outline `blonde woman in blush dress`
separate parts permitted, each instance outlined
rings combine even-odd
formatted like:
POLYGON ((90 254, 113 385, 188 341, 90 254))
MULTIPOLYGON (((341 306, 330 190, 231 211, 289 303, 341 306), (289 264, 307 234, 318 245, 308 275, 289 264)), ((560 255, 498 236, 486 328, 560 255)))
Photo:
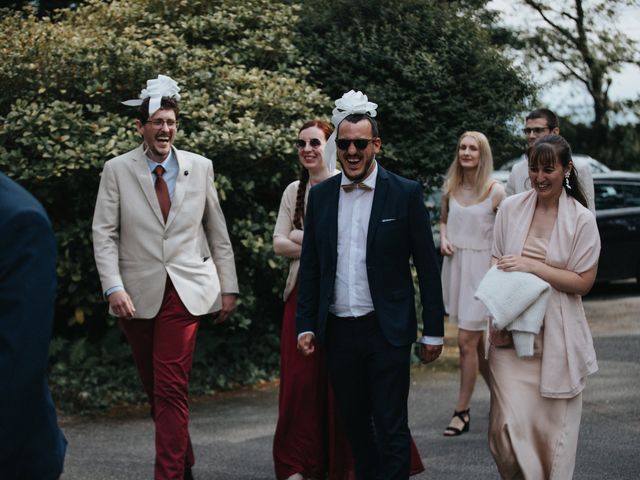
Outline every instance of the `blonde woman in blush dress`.
POLYGON ((482 303, 474 298, 474 294, 481 280, 491 265, 492 236, 496 212, 505 195, 503 186, 491 178, 493 163, 491 149, 486 136, 479 132, 470 131, 462 134, 459 139, 454 159, 444 181, 440 230, 441 236, 441 252, 444 257, 442 273, 442 281, 444 302, 450 322, 458 326, 457 340, 460 354, 460 388, 453 415, 444 432, 444 436, 458 436, 468 431, 470 426, 470 404, 479 370, 488 384, 488 371, 484 353, 483 333, 488 323, 488 312, 482 303))
POLYGON ((595 280, 600 249, 600 240, 594 215, 587 209, 587 202, 575 172, 568 143, 559 135, 549 135, 538 139, 528 156, 529 176, 533 189, 506 199, 498 212, 494 233, 493 260, 498 269, 508 272, 529 272, 550 283, 551 293, 540 332, 535 336, 533 357, 517 357, 509 331, 490 332, 489 364, 491 375, 490 448, 502 479, 518 478, 558 480, 571 479, 573 475, 582 407, 582 392, 588 375, 597 371, 596 355, 582 304, 582 296, 589 292, 595 280))

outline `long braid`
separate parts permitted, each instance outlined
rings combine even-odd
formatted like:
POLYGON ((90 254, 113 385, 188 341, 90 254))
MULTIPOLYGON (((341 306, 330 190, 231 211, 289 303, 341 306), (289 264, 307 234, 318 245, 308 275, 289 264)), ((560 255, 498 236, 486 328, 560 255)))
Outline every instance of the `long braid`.
POLYGON ((294 213, 293 224, 296 229, 302 230, 303 223, 302 221, 304 217, 305 209, 305 197, 306 187, 309 180, 309 173, 307 169, 303 167, 301 171, 297 193, 296 200, 296 204, 294 213))
MULTIPOLYGON (((564 168, 568 167, 569 163, 572 159, 571 147, 567 141, 559 135, 550 134, 539 138, 529 152, 529 166, 554 166, 555 162, 559 161, 564 168)), ((563 187, 566 193, 587 208, 588 208, 587 198, 579 181, 575 165, 571 170, 569 176, 569 188, 563 183, 563 187)))

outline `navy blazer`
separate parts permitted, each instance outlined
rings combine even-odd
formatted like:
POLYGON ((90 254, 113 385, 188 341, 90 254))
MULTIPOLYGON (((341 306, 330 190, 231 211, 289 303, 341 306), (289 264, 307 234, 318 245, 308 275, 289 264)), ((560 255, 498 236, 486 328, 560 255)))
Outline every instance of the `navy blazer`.
POLYGON ((57 479, 62 472, 66 441, 57 423, 56 413, 47 382, 48 348, 53 326, 56 283, 56 243, 49 219, 41 205, 24 189, 0 172, 0 479, 39 480, 57 479))
MULTIPOLYGON (((418 183, 391 173, 379 165, 367 237, 366 261, 368 282, 376 316, 386 339, 394 346, 408 345, 416 340, 417 328, 413 278, 410 266, 411 257, 418 273, 424 335, 440 337, 444 336, 444 314, 439 267, 435 251, 429 215, 424 205, 422 189, 418 183)), ((337 260, 338 209, 341 175, 337 175, 311 188, 305 214, 304 235, 301 257, 296 324, 298 332, 313 331, 319 343, 324 342, 329 304, 333 300, 337 260)))

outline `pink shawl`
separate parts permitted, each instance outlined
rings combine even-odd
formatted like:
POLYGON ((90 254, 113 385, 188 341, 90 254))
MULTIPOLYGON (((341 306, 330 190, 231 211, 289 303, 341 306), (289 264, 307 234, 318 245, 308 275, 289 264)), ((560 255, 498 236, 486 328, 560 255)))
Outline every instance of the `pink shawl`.
MULTIPOLYGON (((545 316, 540 385, 541 396, 552 398, 571 398, 583 391, 586 377, 598 370, 591 333, 585 315, 580 295, 562 292, 553 288, 545 316)), ((588 270, 597 264, 600 251, 600 239, 595 218, 592 213, 563 191, 559 201, 557 220, 551 235, 545 261, 548 265, 580 273, 588 270)), ((497 215, 494 230, 493 256, 498 258, 504 255, 521 255, 535 211, 537 195, 533 189, 504 199, 497 215)))

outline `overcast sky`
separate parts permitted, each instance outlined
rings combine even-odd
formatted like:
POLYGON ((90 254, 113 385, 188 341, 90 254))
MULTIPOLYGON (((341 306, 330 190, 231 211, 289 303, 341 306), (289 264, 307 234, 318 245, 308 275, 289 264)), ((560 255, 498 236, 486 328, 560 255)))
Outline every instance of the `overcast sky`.
MULTIPOLYGON (((589 121, 592 116, 591 102, 585 88, 578 82, 573 82, 569 84, 551 85, 544 88, 541 93, 541 101, 549 107, 563 115, 571 115, 577 120, 589 121)), ((628 66, 621 73, 614 76, 610 91, 611 99, 621 99, 638 98, 640 94, 640 69, 636 66, 628 66)), ((520 3, 507 0, 493 0, 489 2, 489 7, 502 13, 503 22, 509 25, 521 25, 525 23, 532 23, 539 20, 531 8, 522 6, 520 3)), ((640 6, 627 8, 619 18, 617 25, 622 32, 633 38, 640 40, 640 6)), ((551 78, 550 69, 545 77, 551 78)))

